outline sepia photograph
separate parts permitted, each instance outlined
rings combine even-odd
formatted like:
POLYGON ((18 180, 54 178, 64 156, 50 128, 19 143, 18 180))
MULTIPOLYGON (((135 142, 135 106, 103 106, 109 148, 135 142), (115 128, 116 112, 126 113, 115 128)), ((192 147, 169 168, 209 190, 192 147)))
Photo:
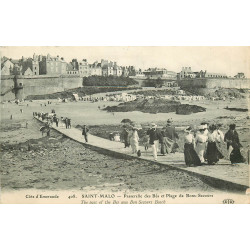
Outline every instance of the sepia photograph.
POLYGON ((170 47, 152 46, 122 47, 77 47, 64 46, 32 47, 2 47, 0 49, 1 60, 0 105, 1 110, 0 133, 1 150, 0 183, 1 187, 0 202, 4 204, 8 203, 35 204, 45 203, 108 204, 148 204, 189 203, 244 204, 249 202, 249 129, 250 47, 170 47))

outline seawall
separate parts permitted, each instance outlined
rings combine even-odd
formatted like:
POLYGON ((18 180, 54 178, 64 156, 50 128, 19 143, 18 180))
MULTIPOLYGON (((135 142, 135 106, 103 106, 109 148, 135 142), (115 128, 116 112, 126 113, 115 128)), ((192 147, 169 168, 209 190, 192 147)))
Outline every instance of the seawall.
POLYGON ((250 89, 250 79, 248 78, 241 79, 233 78, 220 78, 216 79, 206 78, 196 78, 194 79, 186 79, 180 80, 179 79, 178 84, 180 87, 197 88, 218 89, 219 88, 227 88, 246 89, 250 89))
POLYGON ((25 99, 29 95, 44 94, 48 94, 63 91, 68 89, 77 88, 82 86, 82 77, 70 76, 46 76, 40 75, 38 76, 17 76, 16 78, 13 76, 1 76, 0 88, 1 94, 1 101, 5 101, 9 100, 20 99, 18 100, 25 99))
POLYGON ((177 81, 176 79, 172 78, 167 79, 165 78, 158 79, 156 78, 137 77, 131 77, 133 76, 129 77, 137 81, 140 88, 141 87, 154 87, 158 84, 160 83, 160 84, 168 86, 172 86, 173 83, 177 81))

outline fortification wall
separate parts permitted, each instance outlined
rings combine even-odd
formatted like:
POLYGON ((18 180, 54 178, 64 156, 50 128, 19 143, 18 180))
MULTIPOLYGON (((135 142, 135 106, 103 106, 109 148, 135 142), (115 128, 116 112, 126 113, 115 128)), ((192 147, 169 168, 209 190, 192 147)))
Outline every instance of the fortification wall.
POLYGON ((245 89, 250 89, 250 79, 241 79, 231 78, 228 78, 224 79, 208 79, 206 85, 206 87, 211 89, 214 88, 228 88, 245 89))
POLYGON ((189 88, 198 88, 213 89, 215 90, 219 88, 227 88, 246 89, 250 89, 250 79, 242 79, 230 78, 218 79, 200 78, 197 78, 193 79, 185 79, 177 82, 180 87, 189 88))
POLYGON ((15 99, 15 93, 10 90, 13 88, 14 88, 14 76, 2 76, 0 80, 0 91, 1 95, 0 96, 0 101, 4 101, 13 100, 15 99), (2 95, 3 94, 5 95, 2 95))
MULTIPOLYGON (((48 76, 17 76, 17 86, 22 86, 24 87, 17 90, 13 93, 9 92, 3 96, 1 96, 1 101, 4 101, 18 99, 25 99, 29 95, 44 94, 48 94, 63 91, 68 89, 77 88, 82 86, 82 78, 80 77, 62 76, 58 77, 48 76)), ((15 86, 14 76, 1 76, 1 94, 4 93, 10 89, 15 86)))

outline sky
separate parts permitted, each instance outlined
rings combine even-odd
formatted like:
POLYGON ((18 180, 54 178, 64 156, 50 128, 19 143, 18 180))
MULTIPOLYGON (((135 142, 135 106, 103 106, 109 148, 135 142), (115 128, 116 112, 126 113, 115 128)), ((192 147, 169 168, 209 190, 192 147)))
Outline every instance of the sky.
POLYGON ((87 47, 89 46, 79 47, 62 46, 38 47, 0 47, 1 56, 5 56, 14 59, 18 59, 22 57, 31 57, 34 53, 38 54, 56 56, 64 57, 67 62, 68 62, 75 58, 79 61, 86 58, 90 64, 91 63, 105 59, 112 61, 116 61, 119 65, 124 66, 133 65, 137 68, 146 69, 150 67, 163 67, 171 71, 180 72, 182 67, 191 67, 193 71, 207 70, 208 72, 217 73, 224 73, 229 76, 233 76, 240 72, 244 72, 247 77, 250 77, 250 47, 212 47, 206 46, 194 47, 190 46, 186 47, 152 47, 131 47, 133 46, 125 47, 120 46, 118 47, 87 47))

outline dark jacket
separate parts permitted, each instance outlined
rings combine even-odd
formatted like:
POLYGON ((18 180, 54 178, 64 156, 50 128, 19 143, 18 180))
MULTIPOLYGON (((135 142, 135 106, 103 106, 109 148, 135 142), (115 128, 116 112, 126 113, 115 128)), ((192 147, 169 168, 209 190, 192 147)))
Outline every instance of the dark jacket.
POLYGON ((239 141, 239 137, 237 132, 234 130, 228 130, 230 131, 226 132, 224 139, 225 142, 227 142, 227 148, 228 150, 229 146, 232 146, 234 148, 238 148, 242 147, 242 146, 239 141))
POLYGON ((89 130, 86 126, 84 129, 83 127, 82 134, 83 135, 87 135, 87 134, 89 130))
POLYGON ((156 129, 149 129, 147 132, 147 136, 148 134, 150 138, 149 142, 152 146, 154 143, 154 141, 159 140, 159 143, 162 143, 163 141, 163 137, 160 131, 156 129))

